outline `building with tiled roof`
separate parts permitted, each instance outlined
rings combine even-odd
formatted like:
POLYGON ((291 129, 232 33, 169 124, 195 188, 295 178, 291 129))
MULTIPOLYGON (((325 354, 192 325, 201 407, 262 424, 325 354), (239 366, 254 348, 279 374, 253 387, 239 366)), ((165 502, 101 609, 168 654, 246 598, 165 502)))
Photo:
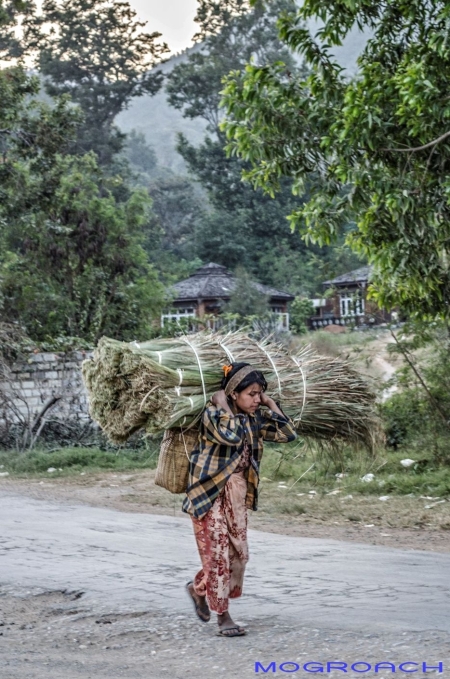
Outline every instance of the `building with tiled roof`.
MULTIPOLYGON (((162 325, 167 320, 177 321, 182 318, 202 318, 206 315, 219 315, 225 305, 230 299, 236 285, 236 280, 232 272, 222 265, 216 264, 211 262, 200 267, 188 278, 173 285, 170 291, 173 295, 172 308, 162 316, 162 325)), ((280 315, 280 324, 287 330, 289 326, 289 318, 287 308, 287 304, 295 298, 291 294, 253 281, 252 285, 268 298, 268 309, 280 315)))
POLYGON ((323 299, 314 300, 317 313, 310 319, 310 327, 317 329, 333 325, 374 325, 387 322, 391 319, 391 315, 377 306, 373 301, 367 298, 367 292, 373 267, 367 265, 325 281, 322 284, 324 291, 323 299))
POLYGON ((367 286, 372 270, 372 266, 368 265, 323 282, 322 284, 324 288, 333 287, 343 287, 356 284, 357 285, 367 286))

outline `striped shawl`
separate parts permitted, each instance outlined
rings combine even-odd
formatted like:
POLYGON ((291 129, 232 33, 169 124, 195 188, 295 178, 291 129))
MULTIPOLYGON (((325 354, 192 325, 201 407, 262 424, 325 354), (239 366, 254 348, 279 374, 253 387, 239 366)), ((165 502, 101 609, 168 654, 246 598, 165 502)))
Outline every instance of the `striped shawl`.
POLYGON ((182 507, 183 511, 199 519, 204 517, 238 465, 242 447, 246 437, 249 444, 251 459, 250 467, 246 470, 247 484, 246 507, 257 510, 259 468, 263 451, 263 441, 282 443, 293 441, 297 436, 292 421, 286 416, 282 416, 268 409, 259 409, 250 415, 239 414, 232 416, 225 410, 209 403, 203 412, 198 446, 191 452, 188 487, 182 507))

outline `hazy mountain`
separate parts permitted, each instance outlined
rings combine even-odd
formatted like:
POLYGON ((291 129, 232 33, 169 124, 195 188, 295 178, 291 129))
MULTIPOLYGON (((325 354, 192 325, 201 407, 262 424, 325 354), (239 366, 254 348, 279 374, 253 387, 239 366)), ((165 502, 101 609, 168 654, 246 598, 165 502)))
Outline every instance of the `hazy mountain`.
MULTIPOLYGON (((167 102, 165 91, 161 90, 155 97, 145 96, 134 99, 127 110, 121 113, 116 120, 117 124, 123 131, 128 132, 132 129, 142 132, 148 141, 155 149, 159 164, 176 172, 184 172, 184 163, 176 150, 176 137, 178 132, 184 133, 191 143, 195 145, 201 142, 205 133, 206 123, 201 119, 190 119, 184 118, 181 112, 171 107, 167 102)), ((341 47, 335 48, 335 55, 343 67, 350 73, 356 71, 356 59, 364 47, 368 36, 354 29, 349 34, 341 47)), ((159 68, 166 73, 179 63, 187 58, 196 47, 187 50, 181 54, 173 57, 159 68)), ((319 23, 311 23, 310 27, 313 32, 319 27, 319 23)))
MULTIPOLYGON (((124 132, 128 132, 132 129, 142 132, 155 151, 158 159, 159 164, 176 172, 181 172, 186 168, 183 160, 176 150, 176 138, 178 132, 182 132, 195 145, 200 144, 205 134, 206 124, 201 118, 192 120, 187 118, 183 118, 182 112, 168 105, 164 88, 156 96, 144 96, 134 99, 127 110, 123 112, 117 117, 115 122, 124 132)), ((158 68, 166 73, 186 58, 196 48, 192 48, 174 57, 158 68)))

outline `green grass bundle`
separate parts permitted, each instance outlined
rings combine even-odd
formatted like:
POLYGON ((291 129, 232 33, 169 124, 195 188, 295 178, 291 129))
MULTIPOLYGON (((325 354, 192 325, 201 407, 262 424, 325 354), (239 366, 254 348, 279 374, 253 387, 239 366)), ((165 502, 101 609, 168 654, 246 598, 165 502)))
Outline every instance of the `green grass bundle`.
POLYGON ((152 434, 176 427, 188 427, 196 424, 205 405, 215 391, 219 389, 223 374, 222 365, 244 360, 263 372, 268 382, 268 393, 281 403, 285 412, 293 418, 299 435, 330 442, 343 441, 374 447, 380 436, 380 425, 374 409, 375 396, 367 381, 343 359, 319 356, 307 348, 292 356, 280 345, 267 341, 259 342, 240 332, 223 335, 205 332, 187 336, 143 342, 123 343, 106 338, 101 339, 92 359, 83 363, 83 375, 89 394, 91 416, 114 442, 123 442, 134 432, 141 428, 152 434))

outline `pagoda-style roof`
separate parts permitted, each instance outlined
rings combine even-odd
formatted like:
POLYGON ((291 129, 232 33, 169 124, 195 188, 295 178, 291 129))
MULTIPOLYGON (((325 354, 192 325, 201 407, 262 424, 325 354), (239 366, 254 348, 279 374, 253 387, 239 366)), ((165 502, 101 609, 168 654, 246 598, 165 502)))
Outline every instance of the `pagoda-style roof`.
POLYGON ((357 269, 347 273, 341 275, 333 279, 328 280, 323 282, 324 287, 336 286, 355 285, 368 282, 372 271, 372 266, 368 265, 357 269))
MULTIPOLYGON (((224 266, 213 263, 209 263, 200 267, 188 278, 173 285, 172 288, 175 297, 174 302, 221 299, 229 299, 236 285, 236 279, 231 271, 224 266)), ((271 299, 275 299, 286 302, 294 300, 294 296, 289 293, 255 282, 251 284, 259 291, 271 299)))

